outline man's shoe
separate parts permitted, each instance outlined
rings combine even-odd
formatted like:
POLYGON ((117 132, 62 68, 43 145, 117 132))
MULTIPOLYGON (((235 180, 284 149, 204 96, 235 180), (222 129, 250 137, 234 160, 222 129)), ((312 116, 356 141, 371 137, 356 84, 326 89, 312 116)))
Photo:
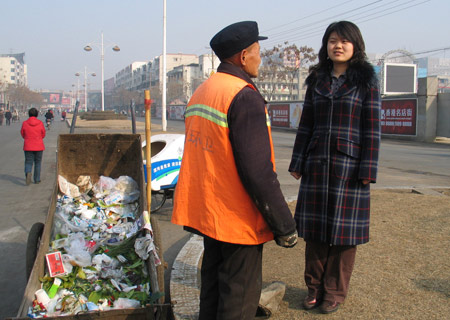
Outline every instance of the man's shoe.
POLYGON ((30 185, 31 183, 31 177, 32 179, 31 174, 31 172, 27 172, 29 173, 26 173, 26 185, 30 185))
POLYGON ((35 181, 35 184, 38 184, 42 181, 35 181))
POLYGON ((303 306, 305 310, 310 310, 318 306, 319 306, 321 301, 317 299, 314 297, 308 295, 304 300, 303 302, 303 306))
POLYGON ((327 314, 335 312, 338 310, 340 304, 337 302, 336 301, 332 302, 328 301, 324 301, 321 305, 320 307, 320 311, 325 314, 327 314))

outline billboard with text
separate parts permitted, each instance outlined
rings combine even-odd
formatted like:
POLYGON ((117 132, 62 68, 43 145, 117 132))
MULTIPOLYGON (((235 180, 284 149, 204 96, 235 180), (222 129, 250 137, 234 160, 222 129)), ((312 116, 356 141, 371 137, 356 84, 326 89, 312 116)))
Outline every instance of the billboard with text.
POLYGON ((381 130, 382 134, 411 135, 417 135, 417 99, 397 99, 393 100, 382 100, 381 119, 381 130))

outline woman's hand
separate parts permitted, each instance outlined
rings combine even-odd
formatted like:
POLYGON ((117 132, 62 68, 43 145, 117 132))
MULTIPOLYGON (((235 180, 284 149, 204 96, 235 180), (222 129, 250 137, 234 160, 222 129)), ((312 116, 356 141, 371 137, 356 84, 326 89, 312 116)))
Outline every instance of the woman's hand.
POLYGON ((297 180, 299 180, 300 179, 302 175, 300 173, 294 172, 290 172, 291 175, 297 180))
POLYGON ((363 179, 362 182, 365 186, 366 185, 370 183, 370 180, 366 179, 363 179))

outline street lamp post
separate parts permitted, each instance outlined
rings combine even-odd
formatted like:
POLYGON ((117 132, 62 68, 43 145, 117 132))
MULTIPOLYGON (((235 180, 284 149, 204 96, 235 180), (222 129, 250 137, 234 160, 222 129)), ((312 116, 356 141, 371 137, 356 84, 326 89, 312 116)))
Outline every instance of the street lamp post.
MULTIPOLYGON (((85 106, 85 112, 87 112, 87 79, 88 71, 87 73, 87 68, 85 65, 84 72, 80 72, 75 73, 75 76, 79 77, 81 73, 85 74, 84 75, 84 82, 85 106)), ((91 76, 96 76, 96 74, 94 73, 90 73, 91 76)))
MULTIPOLYGON (((104 91, 104 48, 103 31, 101 34, 101 41, 100 45, 101 53, 101 96, 102 102, 101 100, 102 106, 102 111, 104 111, 105 94, 104 91)), ((92 51, 92 46, 88 45, 84 47, 85 52, 86 51, 92 51)), ((116 52, 120 51, 120 48, 116 45, 111 49, 116 52)), ((93 44, 98 44, 96 43, 90 43, 93 44)))

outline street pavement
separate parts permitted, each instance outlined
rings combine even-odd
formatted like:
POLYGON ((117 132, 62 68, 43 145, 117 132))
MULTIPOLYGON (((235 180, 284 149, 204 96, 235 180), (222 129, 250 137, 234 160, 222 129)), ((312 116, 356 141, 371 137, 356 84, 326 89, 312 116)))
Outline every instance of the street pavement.
MULTIPOLYGON (((25 250, 28 233, 33 223, 45 221, 50 198, 56 178, 56 147, 58 133, 69 133, 69 127, 57 116, 44 141, 46 145, 41 176, 42 184, 26 186, 23 170, 24 155, 22 149, 23 141, 20 135, 20 123, 13 124, 9 127, 0 126, 0 219, 0 248, 2 255, 0 266, 0 318, 15 316, 21 301, 26 284, 25 273, 25 250)), ((383 140, 381 157, 379 182, 373 186, 377 188, 405 188, 450 187, 450 144, 427 144, 394 140, 383 140)), ((168 265, 165 277, 166 298, 169 302, 171 298, 170 279, 172 272, 177 267, 177 256, 186 252, 186 246, 191 236, 180 227, 170 223, 172 203, 169 199, 162 209, 156 215, 160 223, 164 257, 168 265)), ((286 169, 289 163, 295 132, 275 129, 273 134, 280 182, 287 200, 295 200, 299 183, 288 174, 286 169)), ((104 122, 93 126, 78 120, 75 133, 131 133, 131 124, 124 122, 104 122)), ((178 121, 168 121, 167 132, 183 132, 183 123, 178 121)), ((152 124, 152 134, 161 133, 160 119, 153 119, 152 124)), ((196 296, 184 295, 176 301, 178 306, 184 304, 182 299, 197 303, 196 296)), ((185 280, 197 283, 197 274, 182 275, 185 280)), ((138 124, 138 133, 143 134, 142 118, 138 124)), ((197 247, 196 255, 202 253, 197 247)), ((196 265, 189 270, 197 270, 196 265)), ((274 263, 273 269, 278 269, 274 263)))

